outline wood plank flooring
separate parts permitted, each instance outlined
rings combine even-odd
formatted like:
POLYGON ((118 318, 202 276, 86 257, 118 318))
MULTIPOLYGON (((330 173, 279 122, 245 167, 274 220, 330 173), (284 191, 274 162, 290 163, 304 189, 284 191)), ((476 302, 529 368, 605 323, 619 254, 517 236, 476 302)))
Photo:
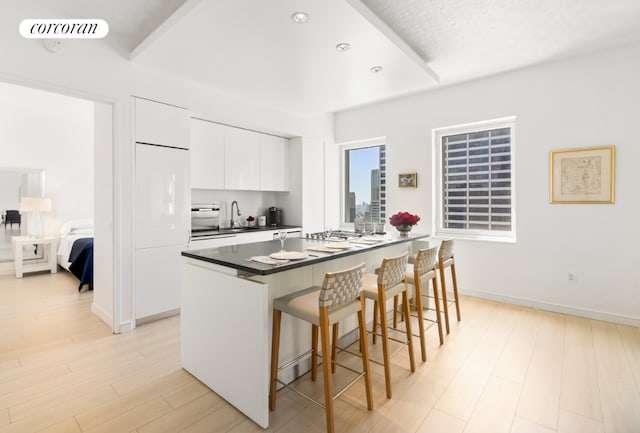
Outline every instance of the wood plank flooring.
MULTIPOLYGON (((458 433, 640 433, 640 329, 467 297, 461 298, 463 321, 454 322, 443 346, 439 346, 436 327, 428 330, 428 362, 420 363, 419 340, 415 338, 417 370, 411 375, 405 348, 392 360, 393 400, 385 399, 383 367, 372 364, 375 409, 367 412, 363 385, 359 382, 336 401, 336 427, 339 432, 458 433)), ((129 333, 113 336, 109 328, 90 312, 92 293, 77 293, 77 281, 65 271, 54 274, 30 274, 21 279, 0 276, 0 433, 30 432, 65 433, 259 432, 263 430, 180 368, 179 316, 147 324, 129 333)), ((319 433, 325 430, 323 410, 286 389, 279 392, 269 431, 319 433)), ((305 375, 296 385, 322 396, 321 382, 314 384, 305 375)), ((335 382, 348 381, 348 374, 339 369, 335 382)), ((371 347, 372 357, 379 356, 379 344, 371 347)), ((359 364, 343 352, 343 362, 359 364)))

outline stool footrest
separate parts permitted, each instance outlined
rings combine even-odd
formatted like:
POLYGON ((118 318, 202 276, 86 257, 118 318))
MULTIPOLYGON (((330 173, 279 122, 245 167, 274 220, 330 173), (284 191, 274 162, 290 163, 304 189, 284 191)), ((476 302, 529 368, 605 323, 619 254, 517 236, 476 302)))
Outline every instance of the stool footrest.
MULTIPOLYGON (((356 382, 360 379, 365 376, 366 372, 361 372, 339 363, 335 362, 335 364, 341 367, 351 371, 358 375, 353 379, 338 392, 330 398, 333 400, 336 399, 350 388, 356 382)), ((287 388, 304 398, 326 409, 326 405, 325 404, 298 390, 294 387, 276 378, 276 382, 280 383, 282 386, 287 388)), ((282 368, 280 366, 279 370, 282 368)), ((292 382, 291 383, 295 382, 295 380, 292 382)))

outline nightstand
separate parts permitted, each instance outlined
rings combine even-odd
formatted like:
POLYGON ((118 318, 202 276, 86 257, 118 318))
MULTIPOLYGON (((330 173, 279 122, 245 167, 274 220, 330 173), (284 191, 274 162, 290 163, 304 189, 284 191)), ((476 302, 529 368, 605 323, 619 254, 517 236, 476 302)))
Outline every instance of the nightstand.
POLYGON ((17 237, 12 237, 12 243, 14 255, 15 269, 16 278, 21 278, 23 273, 48 270, 52 273, 57 273, 56 248, 57 239, 53 237, 39 238, 24 236, 17 237), (39 263, 24 263, 23 251, 23 247, 29 245, 44 245, 44 256, 47 261, 39 263))

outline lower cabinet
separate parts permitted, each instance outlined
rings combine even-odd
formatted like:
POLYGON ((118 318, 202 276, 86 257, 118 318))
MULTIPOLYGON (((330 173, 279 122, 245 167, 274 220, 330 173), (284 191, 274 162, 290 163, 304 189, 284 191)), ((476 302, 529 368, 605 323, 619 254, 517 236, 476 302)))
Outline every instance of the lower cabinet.
POLYGON ((135 253, 135 316, 137 320, 160 314, 177 313, 180 306, 180 280, 182 260, 181 252, 185 250, 187 246, 177 246, 173 246, 137 249, 135 253))
MULTIPOLYGON (((194 250, 204 249, 243 244, 258 242, 271 241, 275 239, 274 235, 279 231, 277 230, 257 230, 255 231, 248 231, 228 236, 217 236, 212 238, 200 240, 196 239, 191 241, 187 249, 191 251, 194 250)), ((288 238, 301 237, 301 228, 291 228, 286 230, 288 233, 288 238)))
POLYGON ((222 236, 208 239, 196 240, 191 240, 191 241, 188 247, 189 251, 204 249, 215 248, 237 244, 237 238, 236 234, 231 236, 222 236))

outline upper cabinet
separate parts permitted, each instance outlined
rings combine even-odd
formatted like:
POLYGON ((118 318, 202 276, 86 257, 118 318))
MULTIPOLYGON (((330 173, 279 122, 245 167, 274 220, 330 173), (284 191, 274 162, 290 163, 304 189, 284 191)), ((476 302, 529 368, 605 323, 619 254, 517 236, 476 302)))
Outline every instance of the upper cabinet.
POLYGON ((260 134, 261 172, 261 189, 267 191, 289 191, 289 178, 290 174, 289 165, 290 152, 289 151, 289 141, 284 138, 264 134, 260 134))
POLYGON ((191 119, 191 187, 195 189, 270 191, 289 191, 290 176, 289 171, 290 149, 289 140, 284 138, 198 119, 191 119))
POLYGON ((191 119, 191 188, 202 189, 225 189, 225 133, 229 128, 223 125, 197 119, 191 119))
POLYGON ((187 110, 177 107, 140 98, 134 98, 135 104, 135 141, 142 143, 153 144, 186 149, 190 148, 190 116, 187 110))
POLYGON ((261 179, 260 170, 261 166, 260 157, 260 142, 259 138, 260 134, 252 131, 230 127, 226 129, 225 140, 225 189, 234 190, 261 190, 261 179))

